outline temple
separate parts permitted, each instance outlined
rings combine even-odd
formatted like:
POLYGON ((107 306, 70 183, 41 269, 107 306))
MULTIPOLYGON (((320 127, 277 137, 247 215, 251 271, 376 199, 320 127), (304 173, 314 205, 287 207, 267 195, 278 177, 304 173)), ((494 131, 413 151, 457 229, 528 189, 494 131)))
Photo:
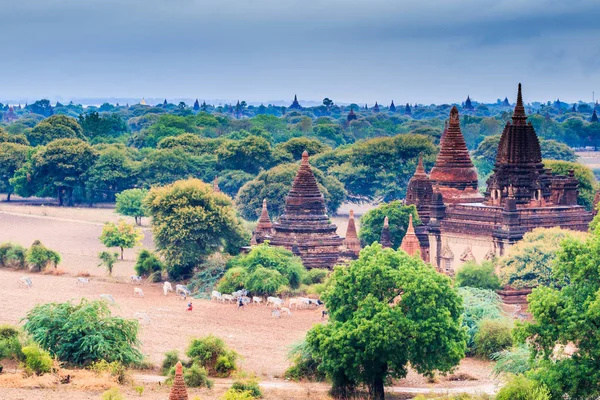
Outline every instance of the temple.
POLYGON ((262 206, 261 214, 256 227, 253 233, 251 241, 251 245, 261 244, 266 240, 270 240, 271 236, 273 232, 273 225, 269 216, 267 206, 267 200, 264 198, 262 206))
POLYGON ((175 368, 175 373, 169 395, 169 400, 188 400, 188 395, 184 380, 183 373, 183 369, 181 361, 178 361, 175 368))
POLYGON ((472 104, 472 102, 469 95, 464 103, 463 109, 464 108, 466 110, 473 110, 474 108, 472 104))
POLYGON ((357 119, 357 115, 354 112, 352 108, 351 109, 348 115, 347 116, 347 121, 349 122, 357 119))
POLYGON ((389 220, 387 216, 386 216, 384 220, 379 242, 384 248, 390 248, 394 245, 393 244, 391 240, 391 235, 389 225, 389 220))
POLYGON ((380 109, 378 103, 376 102, 372 110, 372 111, 376 113, 380 112, 380 109))
POLYGON ((599 122, 599 119, 595 108, 594 108, 592 116, 590 120, 590 122, 599 122))
POLYGON ((361 248, 360 240, 358 238, 355 222, 354 215, 354 211, 350 209, 349 215, 348 224, 345 237, 343 241, 341 252, 341 257, 350 260, 358 258, 361 248))
POLYGON ((407 103, 405 109, 405 114, 407 115, 411 115, 412 113, 411 107, 410 107, 409 103, 407 103))
POLYGON ((392 101, 389 107, 389 111, 392 112, 396 112, 396 107, 393 100, 392 101))
POLYGON ((337 264, 343 239, 336 234, 337 226, 331 223, 326 213, 325 201, 310 166, 308 153, 305 151, 302 156, 301 164, 286 200, 285 209, 278 222, 273 224, 273 233, 270 243, 275 246, 281 246, 291 250, 302 258, 303 263, 306 268, 331 268, 337 264))
POLYGON ((296 94, 292 103, 289 107, 290 110, 301 110, 302 108, 302 107, 299 103, 297 99, 297 98, 296 94))
POLYGON ((527 121, 520 84, 511 123, 507 123, 501 136, 494 168, 483 197, 478 191, 477 175, 470 158, 460 130, 458 111, 455 107, 451 110, 449 122, 441 141, 441 149, 434 166, 428 177, 420 162, 407 190, 406 203, 415 205, 423 224, 414 230, 421 247, 421 256, 442 272, 453 275, 463 262, 472 261, 480 262, 504 255, 510 246, 521 239, 525 233, 539 227, 560 227, 573 230, 586 231, 593 215, 577 203, 578 183, 572 171, 566 176, 554 175, 543 166, 539 142, 533 126, 527 121))
POLYGON ((417 254, 420 250, 420 243, 415 232, 413 224, 413 216, 411 213, 409 216, 409 224, 405 235, 402 241, 400 248, 408 254, 412 256, 417 254))

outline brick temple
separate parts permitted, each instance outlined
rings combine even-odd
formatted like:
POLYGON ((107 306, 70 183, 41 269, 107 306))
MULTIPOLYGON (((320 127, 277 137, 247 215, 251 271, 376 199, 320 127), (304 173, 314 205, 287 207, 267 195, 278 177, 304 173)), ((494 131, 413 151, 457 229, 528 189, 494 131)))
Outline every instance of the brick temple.
POLYGON ((421 256, 442 272, 452 275, 461 264, 468 261, 480 262, 504 255, 510 246, 521 239, 525 233, 539 227, 558 227, 586 232, 593 215, 577 203, 578 183, 572 171, 566 176, 552 175, 550 170, 544 168, 539 142, 533 126, 527 122, 520 83, 512 122, 507 122, 501 137, 494 169, 483 195, 478 190, 477 176, 460 130, 458 111, 454 106, 450 113, 450 119, 441 140, 441 149, 433 169, 427 176, 420 162, 407 190, 406 204, 415 204, 423 224, 414 229, 421 245, 421 256))
POLYGON ((319 188, 313 172, 310 166, 308 153, 305 151, 302 156, 301 164, 286 200, 285 210, 277 222, 272 225, 273 232, 270 241, 272 245, 285 247, 300 256, 306 268, 332 268, 338 261, 343 240, 336 232, 338 227, 331 223, 326 212, 325 200, 319 188))

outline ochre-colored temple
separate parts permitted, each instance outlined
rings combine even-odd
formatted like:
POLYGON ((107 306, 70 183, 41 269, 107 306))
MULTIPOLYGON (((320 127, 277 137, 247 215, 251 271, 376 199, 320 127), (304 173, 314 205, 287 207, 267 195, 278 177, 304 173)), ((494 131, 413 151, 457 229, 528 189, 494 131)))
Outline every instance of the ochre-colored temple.
POLYGON ((271 236, 273 232, 273 225, 269 216, 267 206, 267 200, 263 199, 261 214, 256 227, 253 233, 251 240, 251 245, 254 245, 262 243, 266 240, 270 240, 271 236))
POLYGON ((188 400, 188 395, 186 387, 184 381, 182 364, 179 360, 175 368, 175 374, 169 395, 169 400, 188 400))
POLYGON ((538 227, 560 227, 573 230, 586 231, 593 215, 577 203, 578 183, 572 172, 567 176, 554 176, 543 165, 539 142, 533 126, 527 122, 520 84, 512 121, 506 124, 499 144, 495 166, 483 197, 478 193, 477 175, 469 156, 459 125, 458 109, 452 108, 449 122, 441 141, 441 149, 434 167, 428 177, 420 164, 407 189, 406 204, 415 204, 424 225, 417 227, 416 234, 419 239, 422 257, 429 260, 441 272, 454 274, 461 264, 468 261, 480 262, 504 255, 509 247, 522 238, 525 233, 538 227))
POLYGON ((400 248, 404 251, 411 256, 417 254, 420 250, 420 244, 414 229, 413 222, 413 217, 411 213, 409 216, 409 224, 405 235, 402 241, 400 248))
POLYGON ((355 222, 354 215, 354 211, 350 209, 348 224, 347 228, 346 235, 343 241, 343 249, 342 249, 344 253, 349 253, 350 259, 358 256, 360 252, 361 248, 360 240, 358 238, 355 222))
POLYGON ((336 234, 337 226, 331 223, 326 213, 325 200, 319 189, 317 182, 309 164, 309 157, 306 151, 302 155, 301 164, 286 200, 285 210, 277 223, 273 224, 273 233, 270 243, 276 246, 281 246, 293 251, 301 257, 305 268, 332 268, 338 261, 343 239, 336 234))

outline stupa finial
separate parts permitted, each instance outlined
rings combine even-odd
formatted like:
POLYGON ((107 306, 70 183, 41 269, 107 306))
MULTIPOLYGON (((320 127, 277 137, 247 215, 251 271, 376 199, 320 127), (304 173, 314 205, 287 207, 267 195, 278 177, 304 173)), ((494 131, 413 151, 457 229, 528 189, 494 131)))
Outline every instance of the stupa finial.
POLYGON ((526 116, 525 109, 522 96, 522 86, 520 82, 518 85, 518 92, 516 105, 514 111, 512 118, 513 119, 513 123, 520 124, 524 124, 527 117, 526 116))
POLYGON ((302 155, 302 158, 301 165, 309 165, 309 155, 307 151, 305 150, 302 155))

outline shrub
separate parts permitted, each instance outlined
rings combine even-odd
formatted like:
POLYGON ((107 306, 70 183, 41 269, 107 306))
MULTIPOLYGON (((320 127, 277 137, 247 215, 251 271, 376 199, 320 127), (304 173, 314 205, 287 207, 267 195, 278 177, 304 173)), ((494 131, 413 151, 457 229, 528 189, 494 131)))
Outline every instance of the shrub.
POLYGON ((269 295, 276 292, 280 287, 285 286, 287 282, 286 278, 282 276, 280 272, 262 267, 259 267, 249 274, 244 285, 246 289, 253 293, 261 295, 269 295))
POLYGON ((116 263, 118 260, 119 254, 116 252, 103 251, 99 253, 98 257, 100 261, 101 262, 97 265, 100 267, 100 266, 104 266, 110 275, 112 275, 113 268, 116 263))
POLYGON ((188 283, 188 288, 199 297, 210 298, 210 294, 219 280, 222 278, 225 273, 226 267, 227 257, 220 253, 215 253, 209 257, 206 261, 202 262, 197 268, 197 272, 188 283))
POLYGON ((287 357, 293 364, 285 371, 285 377, 291 380, 298 381, 303 379, 320 382, 325 380, 325 375, 318 370, 319 363, 318 360, 314 359, 305 340, 302 341, 291 346, 289 351, 287 357))
POLYGON ((36 345, 31 345, 21 348, 25 358, 24 364, 25 366, 25 371, 30 374, 34 373, 37 375, 42 375, 51 371, 53 364, 52 358, 48 352, 42 349, 36 345))
POLYGON ((139 326, 138 321, 125 319, 112 316, 107 304, 103 301, 89 301, 83 298, 79 304, 66 303, 52 303, 37 305, 27 313, 24 328, 40 346, 48 350, 62 361, 78 365, 87 365, 95 361, 104 360, 108 362, 118 361, 127 366, 141 361, 143 357, 138 348, 139 343, 137 338, 139 326))
POLYGON ((304 292, 308 295, 321 295, 327 287, 325 283, 317 283, 319 284, 314 284, 306 287, 304 292))
POLYGON ((467 328, 468 337, 467 338, 467 345, 468 353, 473 354, 474 348, 474 338, 479 328, 479 322, 485 319, 496 320, 504 318, 500 307, 501 301, 499 297, 494 291, 467 287, 458 288, 458 293, 463 299, 463 320, 462 325, 467 328))
POLYGON ((244 283, 246 279, 247 274, 245 269, 241 267, 235 267, 228 270, 218 283, 217 290, 222 293, 231 293, 241 289, 244 287, 244 283))
POLYGON ((508 320, 482 320, 479 324, 478 331, 474 337, 475 354, 480 357, 484 358, 488 358, 493 354, 512 346, 512 338, 511 334, 512 328, 508 320))
POLYGON ((165 376, 168 375, 169 371, 176 365, 179 360, 180 362, 179 354, 177 350, 173 350, 165 352, 165 357, 161 365, 161 375, 165 376))
POLYGON ((491 355, 491 359, 496 362, 493 368, 493 373, 497 376, 503 373, 516 375, 523 374, 532 369, 531 355, 531 351, 529 347, 525 345, 521 345, 517 347, 500 351, 491 355))
POLYGON ((0 266, 4 267, 21 268, 19 269, 25 268, 26 258, 26 249, 20 245, 8 242, 0 245, 0 266))
POLYGON ((22 341, 20 340, 21 332, 18 328, 10 325, 0 325, 0 361, 6 359, 24 360, 24 356, 22 352, 22 341))
POLYGON ((303 278, 302 283, 307 285, 318 284, 323 283, 327 277, 329 273, 329 271, 325 269, 320 269, 316 268, 307 271, 303 278))
POLYGON ((490 262, 484 262, 480 265, 474 262, 468 262, 459 270, 456 276, 456 286, 461 287, 472 287, 482 289, 496 290, 500 288, 500 281, 498 277, 495 273, 493 264, 490 262))
POLYGON ((231 389, 241 392, 248 392, 255 398, 262 397, 262 393, 258 382, 255 376, 238 376, 233 382, 231 389))
POLYGON ((102 393, 102 400, 125 400, 124 396, 121 393, 118 387, 113 387, 102 393))
POLYGON ((26 252, 26 261, 33 267, 38 269, 38 271, 42 271, 44 269, 50 264, 56 268, 61 259, 60 255, 56 252, 47 248, 38 240, 37 240, 32 243, 30 248, 26 252))
POLYGON ((110 362, 110 363, 105 360, 101 360, 96 362, 94 362, 89 369, 97 373, 107 372, 116 379, 119 384, 124 384, 126 381, 126 367, 121 363, 117 361, 110 362))
POLYGON ((250 391, 239 391, 232 388, 231 387, 228 391, 223 394, 220 398, 220 400, 254 400, 255 398, 250 391))
POLYGON ((144 249, 139 252, 134 268, 137 275, 146 277, 156 272, 161 272, 164 268, 163 264, 159 258, 153 253, 148 250, 144 249))
POLYGON ((197 363, 207 369, 210 376, 220 376, 225 377, 230 375, 235 369, 235 362, 237 358, 237 353, 227 349, 223 340, 212 335, 210 335, 203 338, 195 339, 191 341, 186 354, 192 361, 197 363), (227 360, 222 359, 220 363, 217 362, 220 357, 226 357, 227 360), (220 370, 217 370, 217 363, 220 370))
MULTIPOLYGON (((214 384, 212 380, 208 379, 208 374, 205 368, 201 366, 195 361, 190 367, 184 368, 183 375, 184 381, 187 387, 203 387, 212 388, 214 384)), ((167 381, 168 383, 172 383, 175 375, 175 367, 172 367, 169 372, 169 377, 167 381)))
POLYGON ((545 387, 521 375, 512 377, 500 390, 496 396, 496 400, 550 400, 550 393, 545 387))

